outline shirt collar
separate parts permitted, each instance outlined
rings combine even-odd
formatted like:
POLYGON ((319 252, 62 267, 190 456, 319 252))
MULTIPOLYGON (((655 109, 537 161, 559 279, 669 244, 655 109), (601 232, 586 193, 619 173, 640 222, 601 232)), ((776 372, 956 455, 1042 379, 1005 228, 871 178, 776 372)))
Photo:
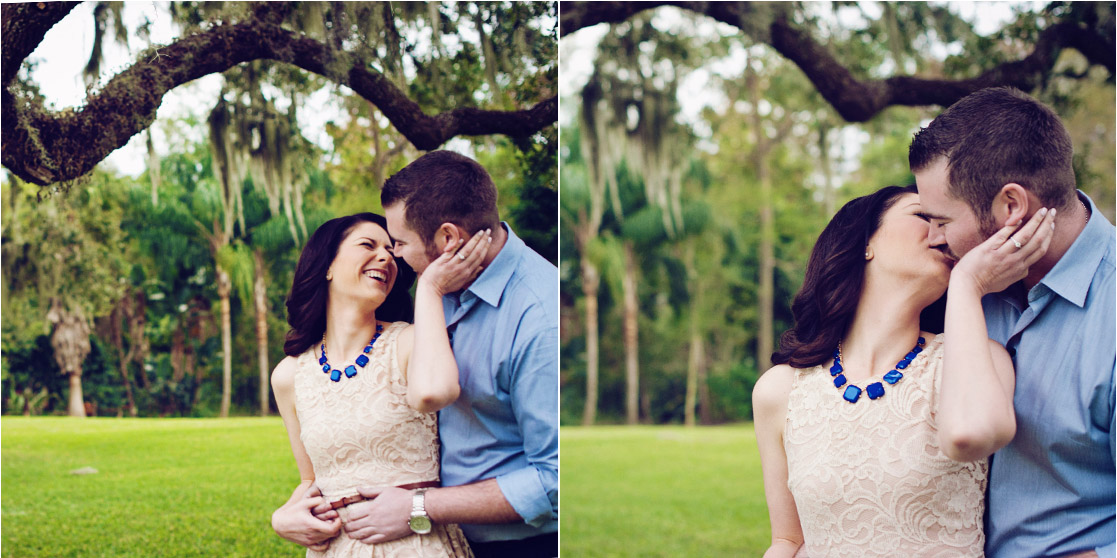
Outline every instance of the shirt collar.
POLYGON ((512 230, 505 221, 500 223, 507 233, 507 240, 495 258, 490 264, 465 291, 471 293, 491 306, 496 307, 522 256, 522 252, 526 249, 526 245, 512 230))
POLYGON ((1106 254, 1108 242, 1114 234, 1114 228, 1086 194, 1079 191, 1079 198, 1090 207, 1090 219, 1068 250, 1040 282, 1053 292, 1078 306, 1083 307, 1094 275, 1106 254))

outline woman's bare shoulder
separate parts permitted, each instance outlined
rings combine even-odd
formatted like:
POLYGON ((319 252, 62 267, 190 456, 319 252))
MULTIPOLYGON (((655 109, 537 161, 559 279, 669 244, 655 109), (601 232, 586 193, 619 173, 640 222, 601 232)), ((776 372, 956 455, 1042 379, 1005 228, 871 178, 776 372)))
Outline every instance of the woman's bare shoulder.
POLYGON ((758 411, 762 408, 774 407, 780 409, 786 407, 787 399, 792 387, 797 369, 785 364, 774 366, 762 374, 753 389, 753 405, 758 411))
POLYGON ((273 370, 271 376, 271 382, 274 389, 278 389, 293 386, 295 372, 297 368, 297 357, 287 356, 278 363, 273 370))

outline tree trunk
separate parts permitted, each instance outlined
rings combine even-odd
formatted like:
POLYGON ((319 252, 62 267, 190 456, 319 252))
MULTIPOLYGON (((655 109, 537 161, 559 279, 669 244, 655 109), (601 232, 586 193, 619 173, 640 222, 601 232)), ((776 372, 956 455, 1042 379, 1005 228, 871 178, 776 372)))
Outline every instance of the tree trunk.
POLYGON ((222 392, 219 415, 222 419, 228 417, 231 403, 231 369, 232 365, 231 316, 231 304, 230 300, 231 282, 228 273, 217 265, 217 286, 220 302, 222 337, 223 363, 222 392))
POLYGON ((685 266, 688 281, 693 297, 689 310, 689 349, 684 410, 684 425, 690 427, 695 425, 695 411, 698 399, 700 369, 704 367, 704 354, 703 334, 701 323, 703 308, 703 286, 697 272, 694 260, 694 240, 685 242, 682 260, 685 266))
POLYGON ((110 336, 118 357, 119 370, 125 391, 130 416, 138 416, 134 398, 130 370, 131 357, 124 347, 123 326, 125 316, 128 312, 127 308, 131 303, 130 292, 126 291, 124 297, 120 300, 110 316, 110 336))
POLYGON ((72 417, 86 418, 85 407, 82 390, 81 373, 80 369, 74 372, 68 372, 69 384, 68 414, 72 417))
POLYGON ((583 253, 582 260, 582 286, 585 303, 586 337, 586 391, 582 422, 583 427, 595 424, 598 401, 599 357, 598 302, 598 296, 600 284, 600 274, 595 265, 583 253))
POLYGON ((699 418, 700 424, 712 424, 712 419, 710 393, 708 381, 708 366, 705 359, 705 352, 702 352, 703 357, 702 364, 698 370, 698 394, 699 418))
POLYGON ((762 372, 771 367, 771 356, 774 344, 774 273, 775 265, 773 244, 775 236, 773 222, 772 191, 771 179, 765 166, 756 170, 761 174, 761 213, 760 280, 758 296, 759 312, 757 351, 757 361, 758 371, 762 372))
POLYGON ((773 344, 774 267, 774 251, 773 196, 767 156, 772 142, 765 134, 762 119, 758 108, 761 101, 759 79, 750 62, 746 67, 745 78, 751 104, 755 137, 753 164, 760 187, 760 260, 758 296, 759 316, 756 361, 759 372, 770 369, 773 344))
POLYGON ((836 197, 833 185, 832 159, 830 155, 830 133, 832 129, 828 121, 822 121, 819 127, 819 145, 822 171, 824 180, 823 185, 823 200, 825 215, 827 221, 834 215, 835 211, 836 197))
POLYGON ((160 161, 154 146, 153 141, 151 127, 146 130, 147 157, 148 155, 147 166, 151 183, 151 197, 153 206, 158 206, 158 194, 161 184, 161 178, 160 161))
POLYGON ((624 241, 624 276, 622 280, 624 306, 623 323, 623 331, 625 351, 626 375, 626 424, 634 425, 639 423, 639 368, 638 345, 638 317, 639 313, 637 293, 637 272, 633 244, 629 241, 624 241))
MULTIPOLYGON (((699 370, 704 366, 703 357, 704 346, 701 333, 697 327, 692 325, 691 330, 688 362, 684 420, 684 424, 689 427, 695 426, 695 409, 697 404, 698 392, 699 370)), ((692 324, 697 320, 692 317, 692 324)))
POLYGON ((270 407, 269 390, 268 336, 267 315, 267 297, 265 272, 263 254, 258 248, 254 251, 255 267, 255 279, 254 292, 256 319, 256 332, 258 353, 259 375, 259 394, 260 416, 268 416, 270 407))

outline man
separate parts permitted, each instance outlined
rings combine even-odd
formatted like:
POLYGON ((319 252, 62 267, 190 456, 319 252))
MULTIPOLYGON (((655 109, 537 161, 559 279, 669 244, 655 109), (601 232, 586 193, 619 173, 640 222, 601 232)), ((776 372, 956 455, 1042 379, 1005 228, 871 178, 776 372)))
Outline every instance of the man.
MULTIPOLYGON (((1018 429, 1012 442, 992 456, 986 505, 986 554, 992 558, 1051 556, 1115 556, 1115 467, 1114 376, 1117 365, 1115 318, 1115 229, 1084 193, 1076 190, 1070 136, 1054 111, 1013 88, 990 88, 973 93, 954 104, 914 136, 909 155, 925 215, 931 219, 931 241, 961 257, 1004 226, 1022 223, 1045 208, 1056 210, 1055 229, 1048 250, 1020 282, 994 281, 980 289, 990 337, 1002 343, 1013 357, 1017 375, 1014 402, 1018 429)), ((1028 240, 1009 237, 1018 250, 1028 240)))
POLYGON ((361 494, 375 500, 350 505, 350 520, 344 527, 351 536, 374 544, 422 531, 410 518, 427 516, 432 523, 460 523, 476 556, 557 557, 558 439, 558 282, 557 268, 526 246, 498 216, 495 187, 486 170, 470 158, 448 151, 433 151, 416 160, 386 181, 381 196, 395 252, 420 275, 435 258, 464 244, 473 235, 492 229, 492 242, 483 261, 483 272, 461 291, 443 297, 448 332, 459 368, 460 398, 439 413, 442 487, 421 492, 394 488, 361 490, 361 494))

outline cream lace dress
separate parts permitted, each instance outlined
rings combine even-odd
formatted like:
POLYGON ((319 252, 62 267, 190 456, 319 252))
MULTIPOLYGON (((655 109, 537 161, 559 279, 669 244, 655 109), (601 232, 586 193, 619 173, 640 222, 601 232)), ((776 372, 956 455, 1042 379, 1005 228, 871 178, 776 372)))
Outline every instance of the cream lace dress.
MULTIPOLYGON (((937 394, 942 365, 942 335, 932 338, 895 385, 885 384, 885 395, 873 401, 863 394, 854 405, 842 399, 843 389, 834 388, 827 364, 797 371, 789 400, 784 440, 788 469, 788 486, 795 500, 805 540, 805 555, 810 558, 833 557, 983 557, 983 516, 988 460, 966 463, 951 460, 939 449, 936 424, 937 394)), ((861 389, 880 377, 855 383, 861 389)))
MULTIPOLYGON (((357 494, 360 486, 395 486, 419 482, 439 480, 439 448, 436 413, 422 414, 409 407, 406 401, 406 376, 401 372, 396 353, 396 339, 407 323, 397 322, 387 326, 369 354, 370 361, 356 376, 332 382, 318 363, 319 343, 298 357, 295 378, 295 407, 301 431, 301 440, 313 464, 317 484, 328 502, 357 494)), ((349 538, 343 529, 324 553, 308 549, 307 557, 403 558, 408 557, 471 557, 468 544, 457 525, 434 525, 431 534, 409 536, 385 543, 368 545, 349 538)), ((338 509, 343 522, 348 520, 348 507, 338 509)))

